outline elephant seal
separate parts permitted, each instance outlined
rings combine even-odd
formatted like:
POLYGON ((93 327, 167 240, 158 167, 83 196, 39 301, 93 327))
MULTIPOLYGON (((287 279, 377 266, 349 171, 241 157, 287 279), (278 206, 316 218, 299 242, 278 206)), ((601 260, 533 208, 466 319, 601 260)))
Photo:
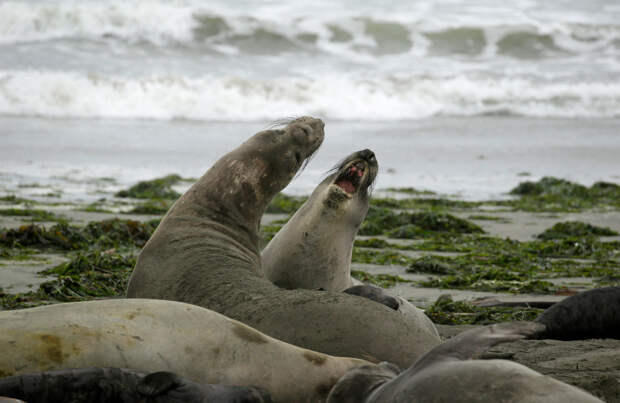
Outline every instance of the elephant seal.
POLYGON ((378 165, 374 153, 370 150, 366 149, 351 154, 336 166, 333 173, 318 185, 309 198, 277 233, 261 253, 262 271, 265 277, 280 287, 290 289, 302 288, 312 290, 342 291, 354 285, 350 272, 350 266, 354 239, 369 209, 370 189, 377 175, 378 165))
POLYGON ((515 362, 504 360, 472 360, 494 345, 527 337, 532 337, 544 330, 544 325, 533 322, 513 322, 488 326, 464 332, 428 352, 408 369, 399 374, 398 368, 386 363, 355 368, 341 378, 329 394, 328 403, 407 403, 412 402, 461 403, 489 403, 494 402, 517 403, 601 403, 602 401, 582 390, 539 373, 515 362))
POLYGON ((170 209, 139 255, 128 286, 128 297, 167 299, 186 302, 208 308, 244 323, 277 339, 309 349, 333 355, 363 358, 375 361, 388 361, 405 367, 440 342, 417 324, 385 306, 348 294, 320 291, 281 289, 262 276, 259 246, 259 230, 260 220, 270 200, 289 183, 299 169, 321 144, 324 134, 322 120, 302 116, 282 128, 260 132, 218 160, 170 209))
POLYGON ((331 388, 339 378, 351 368, 369 363, 360 359, 334 357, 294 346, 272 338, 239 322, 201 307, 173 301, 133 299, 113 299, 59 304, 20 310, 0 312, 0 378, 43 371, 77 368, 103 367, 126 368, 130 370, 148 373, 158 371, 172 372, 185 379, 203 384, 220 384, 258 387, 269 392, 275 402, 305 402, 324 401, 331 388))
POLYGON ((261 253, 262 274, 281 288, 335 291, 343 291, 349 294, 361 296, 386 305, 427 331, 429 336, 440 342, 440 337, 433 323, 423 312, 401 297, 390 297, 381 288, 365 285, 352 278, 350 266, 354 241, 356 235, 368 211, 370 199, 370 190, 375 181, 378 169, 377 159, 371 150, 366 149, 350 154, 334 168, 333 173, 320 183, 307 200, 278 232, 261 253))
POLYGON ((0 394, 34 403, 96 402, 125 403, 235 403, 270 403, 271 399, 267 392, 256 388, 248 387, 216 385, 204 385, 181 378, 172 373, 163 371, 147 374, 120 368, 82 368, 51 371, 9 377, 0 380, 0 394))

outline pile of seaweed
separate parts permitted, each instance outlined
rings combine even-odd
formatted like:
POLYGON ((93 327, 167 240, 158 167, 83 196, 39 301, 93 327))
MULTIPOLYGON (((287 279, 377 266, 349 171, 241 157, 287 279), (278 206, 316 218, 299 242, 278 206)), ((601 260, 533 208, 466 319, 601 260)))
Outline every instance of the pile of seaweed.
POLYGON ((91 222, 82 228, 64 223, 60 223, 48 228, 33 224, 22 226, 16 229, 0 230, 0 251, 6 257, 14 259, 18 251, 26 257, 42 251, 51 252, 68 252, 71 260, 41 273, 45 275, 56 276, 54 280, 42 283, 36 291, 18 294, 11 294, 0 291, 0 305, 7 309, 26 307, 58 302, 75 301, 97 298, 120 296, 124 295, 128 279, 134 265, 138 248, 144 245, 158 225, 158 220, 143 222, 128 220, 112 219, 96 222, 91 222))

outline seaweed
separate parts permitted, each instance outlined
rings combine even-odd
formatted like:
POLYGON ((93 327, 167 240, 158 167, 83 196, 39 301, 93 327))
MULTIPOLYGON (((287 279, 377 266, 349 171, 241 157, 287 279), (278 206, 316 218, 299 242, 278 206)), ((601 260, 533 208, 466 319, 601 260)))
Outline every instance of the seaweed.
POLYGON ((420 273, 418 272, 433 274, 437 274, 442 275, 454 273, 455 271, 454 269, 444 262, 440 261, 432 256, 424 256, 412 262, 406 272, 420 273))
POLYGON ((63 223, 59 223, 48 229, 37 225, 25 225, 18 228, 0 231, 0 244, 10 248, 17 248, 30 247, 46 249, 73 250, 103 247, 116 247, 125 246, 140 247, 144 245, 158 225, 158 221, 149 221, 145 223, 129 220, 110 219, 98 222, 91 222, 82 228, 63 223))
POLYGON ((532 321, 544 310, 535 308, 513 307, 480 307, 464 301, 453 301, 451 295, 443 294, 432 305, 428 306, 425 310, 426 315, 435 323, 449 325, 461 325, 465 324, 478 325, 484 325, 501 322, 512 321, 532 321))
POLYGON ((129 197, 139 199, 177 199, 181 195, 172 189, 172 186, 183 180, 178 174, 171 174, 164 177, 146 181, 141 181, 128 189, 117 192, 115 196, 123 198, 129 197))
POLYGON ((490 202, 495 205, 511 207, 515 210, 532 211, 560 211, 569 212, 595 208, 605 208, 620 209, 620 186, 616 184, 607 182, 598 182, 589 187, 562 179, 550 177, 545 177, 537 182, 526 181, 521 183, 510 191, 510 194, 521 196, 518 200, 509 200, 490 202))
POLYGON ((285 213, 290 214, 296 212, 307 199, 307 197, 301 197, 289 196, 282 193, 278 193, 269 204, 266 209, 266 213, 285 213))
POLYGON ((58 221, 62 219, 51 212, 38 209, 24 209, 11 208, 7 209, 0 209, 0 215, 9 216, 19 216, 30 217, 32 221, 58 221))
POLYGON ((382 288, 388 288, 392 287, 398 283, 405 282, 412 282, 409 280, 404 279, 399 276, 397 276, 386 274, 381 274, 373 275, 363 271, 357 270, 351 270, 351 276, 365 283, 370 283, 374 285, 378 286, 382 288))
POLYGON ((129 211, 128 210, 127 214, 133 214, 156 215, 163 215, 169 210, 173 203, 169 200, 161 199, 153 199, 137 205, 129 211))
POLYGON ((431 233, 439 232, 450 233, 483 233, 482 228, 475 224, 465 220, 446 213, 430 212, 429 211, 412 213, 408 212, 402 212, 396 213, 389 209, 371 206, 366 217, 359 231, 359 235, 377 235, 384 234, 390 237, 397 238, 406 238, 408 239, 427 236, 431 233))
POLYGON ((567 221, 558 223, 537 236, 537 238, 545 240, 554 239, 562 239, 592 236, 611 236, 618 235, 618 232, 614 231, 607 227, 600 227, 577 221, 567 221))
POLYGON ((45 271, 41 274, 53 275, 58 278, 41 284, 37 290, 19 294, 8 294, 0 291, 0 306, 6 309, 15 309, 61 302, 80 301, 107 297, 124 296, 129 277, 135 264, 136 259, 134 255, 124 256, 113 250, 106 251, 94 250, 79 253, 67 262, 45 271))
POLYGON ((403 187, 401 188, 388 188, 384 189, 385 191, 401 193, 409 194, 422 195, 436 195, 436 192, 435 192, 428 190, 419 190, 412 187, 403 187))

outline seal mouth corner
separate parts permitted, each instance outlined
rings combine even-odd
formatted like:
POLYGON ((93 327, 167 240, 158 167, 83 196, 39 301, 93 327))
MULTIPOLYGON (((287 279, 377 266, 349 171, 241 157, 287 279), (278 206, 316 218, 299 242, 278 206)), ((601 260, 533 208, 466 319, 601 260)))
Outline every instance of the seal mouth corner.
POLYGON ((357 160, 346 166, 337 177, 333 184, 349 196, 355 195, 360 188, 362 183, 362 179, 366 176, 368 168, 366 163, 360 160, 357 160))

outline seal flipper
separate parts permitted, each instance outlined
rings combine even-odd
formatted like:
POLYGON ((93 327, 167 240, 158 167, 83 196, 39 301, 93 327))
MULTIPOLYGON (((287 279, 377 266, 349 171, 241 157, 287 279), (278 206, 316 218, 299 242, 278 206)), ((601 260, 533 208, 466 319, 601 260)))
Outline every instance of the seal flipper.
POLYGON ((170 372, 161 371, 148 374, 143 378, 137 386, 137 391, 141 394, 147 396, 155 396, 160 395, 179 385, 181 382, 179 377, 175 374, 170 372))
POLYGON ((396 298, 392 297, 387 294, 380 288, 375 286, 367 285, 359 285, 348 288, 342 292, 349 294, 360 296, 374 301, 382 304, 394 310, 398 310, 400 304, 396 298))
POLYGON ((553 305, 542 313, 535 321, 546 325, 546 331, 537 337, 564 340, 574 340, 594 338, 611 338, 620 339, 620 287, 616 286, 589 290, 569 297, 553 305))
POLYGON ((491 325, 469 330, 459 334, 428 352, 415 362, 407 371, 417 372, 439 361, 452 360, 460 361, 475 358, 479 356, 495 345, 526 338, 532 338, 539 334, 546 329, 543 323, 525 322, 508 322, 491 325))

